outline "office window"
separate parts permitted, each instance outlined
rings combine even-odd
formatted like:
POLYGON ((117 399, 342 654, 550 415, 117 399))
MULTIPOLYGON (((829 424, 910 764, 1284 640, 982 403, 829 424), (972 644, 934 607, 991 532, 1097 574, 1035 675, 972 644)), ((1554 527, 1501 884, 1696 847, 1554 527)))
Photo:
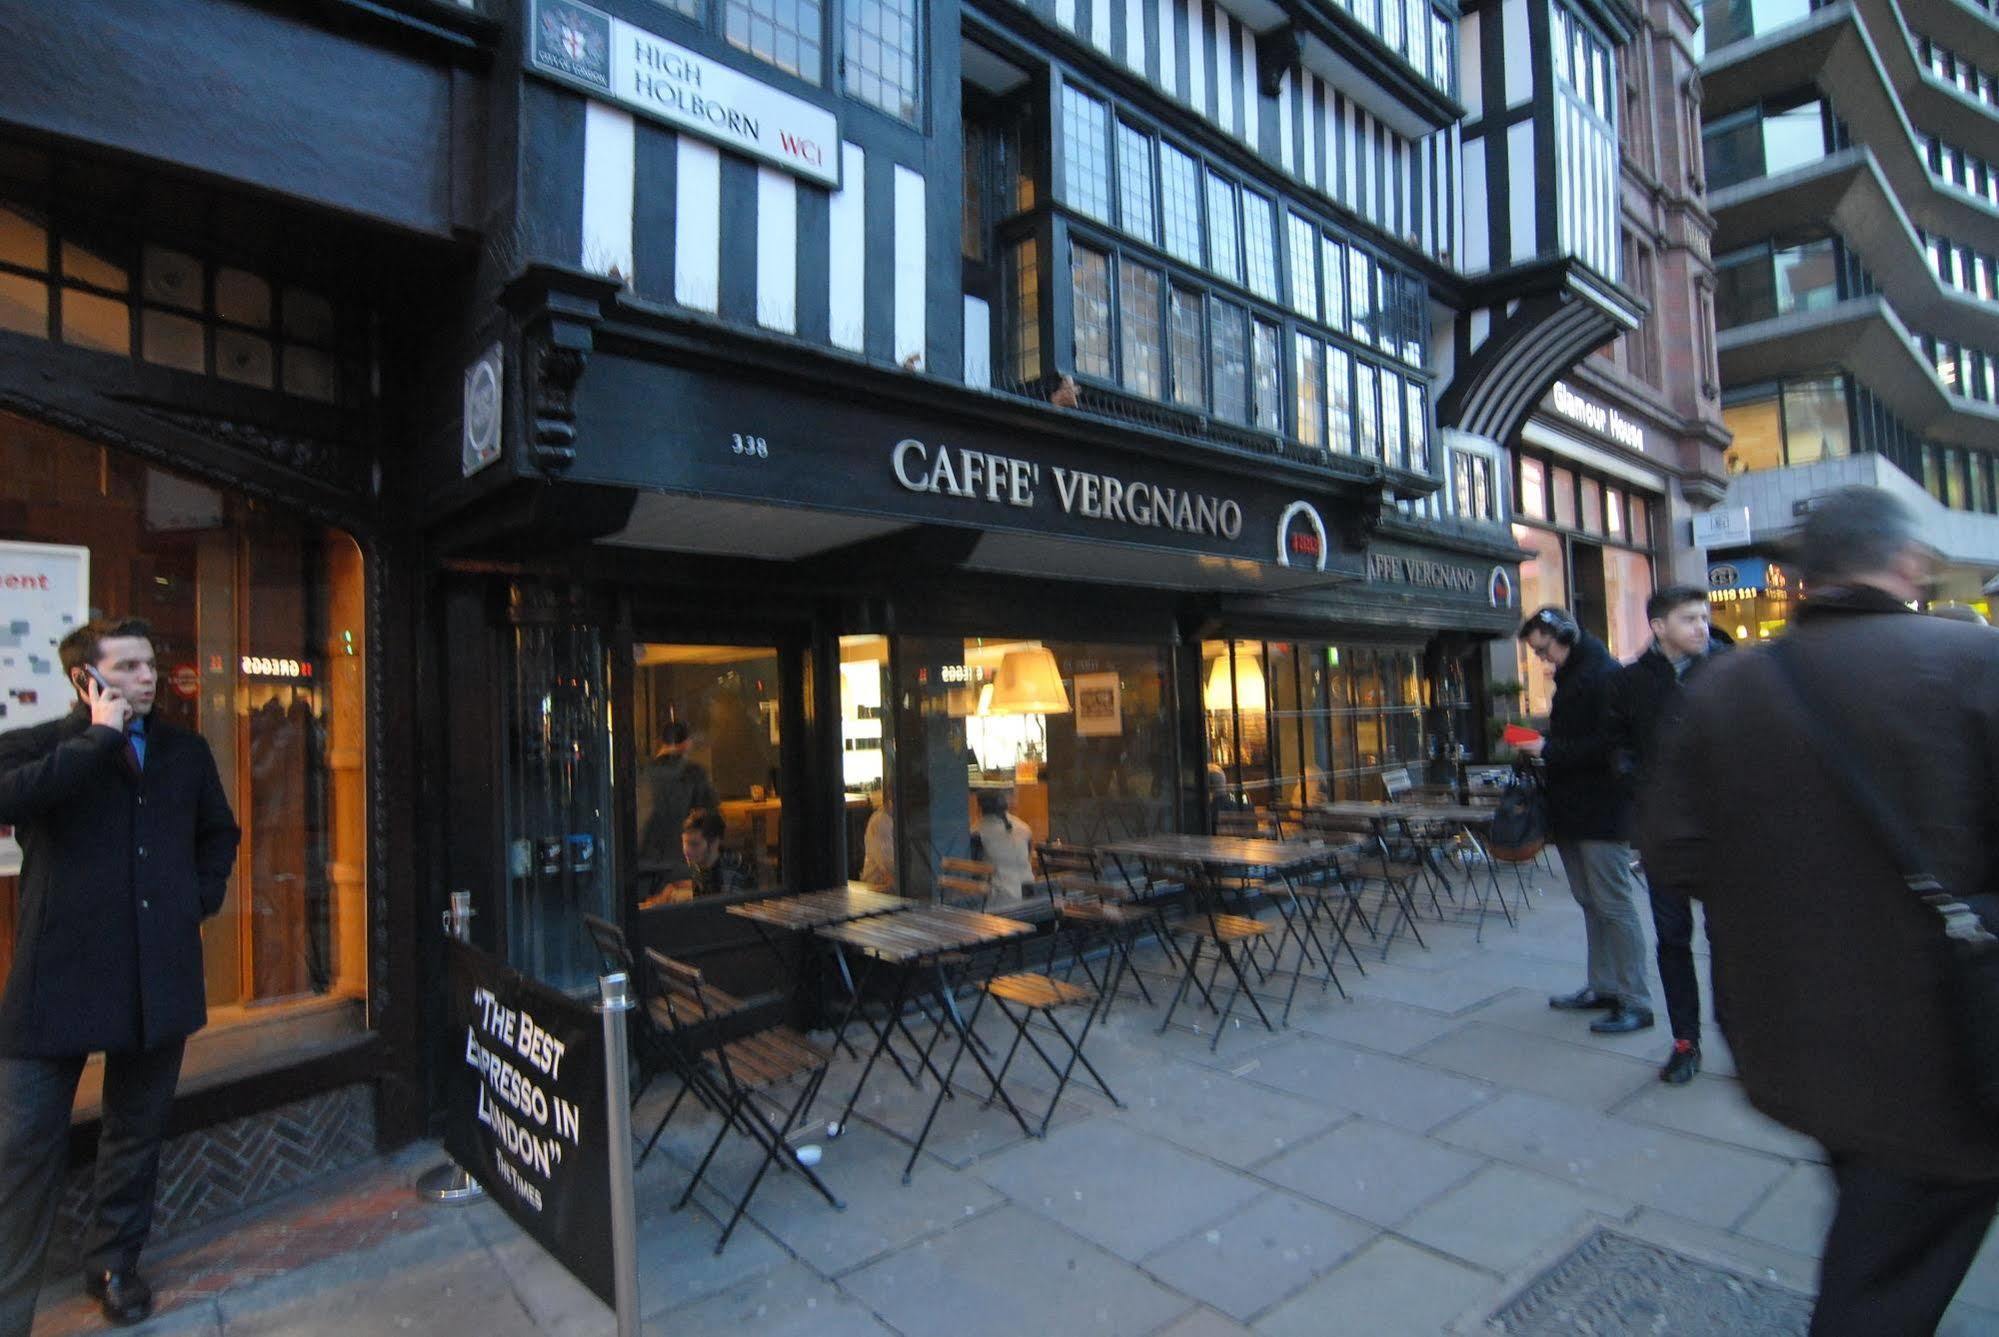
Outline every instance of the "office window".
POLYGON ((1275 218, 1272 201, 1253 192, 1245 191, 1242 196, 1242 205, 1247 283, 1251 291, 1269 301, 1279 301, 1275 247, 1275 218))
POLYGON ((1157 222, 1152 177, 1152 142, 1149 137, 1121 123, 1117 126, 1120 193, 1121 224, 1125 232, 1149 242, 1157 242, 1157 222))
POLYGON ((1105 254, 1078 244, 1072 244, 1072 293, 1075 371, 1108 380, 1112 377, 1111 306, 1109 261, 1105 254))
POLYGON ((1330 238, 1322 238, 1321 245, 1323 297, 1324 307, 1323 320, 1327 327, 1337 330, 1346 327, 1347 317, 1345 293, 1347 272, 1344 246, 1330 238))
POLYGON ((1233 183, 1210 173, 1207 178, 1208 238, 1211 270, 1218 275, 1236 283, 1242 283, 1241 257, 1238 244, 1237 189, 1233 183))
POLYGON ((1253 411, 1256 426, 1263 430, 1280 433, 1283 429, 1283 406, 1281 400, 1280 333, 1276 324, 1255 318, 1252 322, 1252 377, 1253 411))
POLYGON ((1199 266, 1203 263, 1199 190, 1199 168, 1194 159, 1163 141, 1159 147, 1163 244, 1168 253, 1190 265, 1199 266))
POLYGON ((1172 391, 1175 402, 1196 408, 1204 408, 1207 402, 1205 369, 1207 364, 1207 348, 1203 325, 1203 298, 1198 293, 1176 286, 1171 289, 1169 303, 1172 391))
POLYGON ((1354 367, 1354 413, 1357 449, 1360 454, 1378 460, 1382 455, 1379 418, 1376 370, 1369 364, 1356 359, 1354 367))
POLYGON ((1786 384, 1783 395, 1784 431, 1788 463, 1799 464, 1846 457, 1851 453, 1849 420, 1843 382, 1837 378, 1786 384))
POLYGON ((1338 453, 1351 454, 1355 449, 1351 401, 1351 370, 1349 354, 1329 345, 1326 350, 1325 373, 1329 448, 1338 453))
POLYGON ((1291 289, 1291 307, 1301 316, 1316 320, 1319 315, 1319 286, 1316 265, 1316 230, 1310 223, 1294 214, 1287 214, 1287 235, 1291 289))
POLYGON ((920 118, 919 78, 920 74, 919 10, 916 0, 847 0, 843 63, 845 91, 906 122, 916 124, 920 118))
POLYGON ((1302 444, 1315 447, 1324 446, 1322 416, 1324 411, 1323 350, 1318 341, 1304 334, 1295 334, 1294 338, 1296 359, 1296 397, 1297 437, 1302 444))
POLYGON ((1160 277, 1157 272, 1126 259, 1120 262, 1120 314, 1121 382, 1128 390, 1153 398, 1162 398, 1162 329, 1160 303, 1160 277))
POLYGON ((1110 222, 1110 206, 1109 111, 1107 105, 1069 85, 1064 85, 1062 105, 1063 133, 1063 182, 1066 201, 1078 211, 1101 221, 1110 222))
POLYGON ((823 14, 819 0, 724 0, 725 39, 732 45, 814 85, 822 83, 823 14))
POLYGON ((1246 313, 1239 307, 1214 299, 1210 304, 1210 316, 1213 335, 1214 415, 1232 422, 1247 421, 1247 404, 1248 338, 1246 313))

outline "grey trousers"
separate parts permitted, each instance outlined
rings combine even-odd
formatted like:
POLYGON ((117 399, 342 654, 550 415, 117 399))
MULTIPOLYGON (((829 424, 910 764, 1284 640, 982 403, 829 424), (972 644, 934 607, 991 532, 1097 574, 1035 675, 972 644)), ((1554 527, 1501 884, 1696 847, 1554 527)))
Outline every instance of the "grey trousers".
POLYGON ((1631 847, 1620 841, 1558 841, 1556 846, 1570 889, 1584 914, 1587 938, 1587 986, 1599 996, 1615 998, 1632 1007, 1650 1009, 1645 932, 1639 908, 1639 887, 1630 866, 1631 847))
MULTIPOLYGON (((0 1058, 0 1337, 28 1337, 66 1166, 71 1106, 85 1060, 80 1056, 63 1058, 0 1058)), ((177 1040, 156 1050, 107 1053, 92 1216, 84 1242, 84 1272, 134 1267, 151 1228, 161 1147, 183 1054, 183 1042, 177 1040)))

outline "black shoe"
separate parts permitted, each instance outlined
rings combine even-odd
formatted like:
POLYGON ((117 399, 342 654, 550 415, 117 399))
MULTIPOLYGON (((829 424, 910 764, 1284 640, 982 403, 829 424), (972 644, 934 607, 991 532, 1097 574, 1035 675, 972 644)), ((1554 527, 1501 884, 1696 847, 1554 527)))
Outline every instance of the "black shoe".
POLYGON ((1690 1082, 1700 1069, 1700 1050, 1698 1044, 1676 1040, 1672 1052, 1660 1073, 1660 1080, 1665 1083, 1678 1085, 1690 1082))
POLYGON ((1572 994, 1549 997, 1548 1006, 1558 1010, 1616 1010, 1620 1005, 1615 998, 1597 994, 1591 989, 1585 988, 1572 994))
POLYGON ((152 1313, 154 1301, 152 1289, 135 1268, 118 1271, 95 1271, 85 1274, 85 1292, 98 1301, 105 1318, 114 1325, 131 1326, 145 1321, 152 1313))
POLYGON ((1617 1034, 1633 1032, 1651 1028, 1654 1024, 1654 1015, 1650 1009, 1617 1005, 1609 1015, 1592 1023, 1589 1029, 1598 1034, 1617 1034))

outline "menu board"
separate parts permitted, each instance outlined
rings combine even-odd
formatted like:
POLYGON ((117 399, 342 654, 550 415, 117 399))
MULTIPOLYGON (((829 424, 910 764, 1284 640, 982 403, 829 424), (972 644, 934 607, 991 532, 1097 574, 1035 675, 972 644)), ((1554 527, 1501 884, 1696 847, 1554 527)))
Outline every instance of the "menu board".
MULTIPOLYGON (((89 549, 85 547, 0 541, 0 734, 62 717, 75 699, 62 671, 57 652, 63 638, 88 618, 89 549)), ((0 826, 0 876, 17 875, 22 855, 9 827, 0 826)))

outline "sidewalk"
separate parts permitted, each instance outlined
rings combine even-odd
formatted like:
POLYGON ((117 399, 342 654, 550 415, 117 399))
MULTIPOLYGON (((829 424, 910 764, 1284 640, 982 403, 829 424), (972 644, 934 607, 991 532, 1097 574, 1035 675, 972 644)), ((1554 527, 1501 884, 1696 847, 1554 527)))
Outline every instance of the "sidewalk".
MULTIPOLYGON (((724 1255, 712 1256, 720 1198, 705 1195, 681 1215, 668 1211, 703 1143, 701 1122, 683 1112, 639 1177, 641 1288, 648 1333, 742 1337, 996 1337, 1080 1333, 1175 1337, 1512 1332, 1801 1332, 1830 1194, 1816 1148, 1748 1109, 1719 1036, 1709 1033, 1704 1074, 1682 1089, 1655 1080, 1669 1040, 1663 1029, 1605 1040, 1544 998, 1581 984, 1582 920, 1558 878, 1545 873, 1520 928, 1489 923, 1481 946, 1467 927, 1423 925, 1429 952, 1404 939, 1387 962, 1344 974, 1353 1002, 1305 988, 1286 1032, 1234 1025, 1211 1056, 1204 1035, 1154 1033, 1159 1014, 1131 997, 1092 1035, 1088 1052, 1127 1107, 1073 1086, 1045 1142, 1021 1138, 1010 1118, 963 1099, 948 1103, 909 1187, 899 1171, 923 1104, 897 1077, 874 1081, 847 1135, 826 1143, 821 1172, 848 1205, 836 1213, 790 1175, 769 1178, 724 1255)), ((157 1334, 600 1334, 614 1330, 611 1314, 487 1202, 464 1209, 420 1204, 406 1185, 438 1152, 417 1148, 331 1189, 149 1254, 162 1312, 138 1332, 157 1334)), ((1999 1242, 1985 1248, 1943 1330, 1961 1336, 1999 1331, 1999 1242)), ((96 1312, 68 1278, 45 1294, 35 1337, 97 1330, 96 1312)), ((746 1168, 724 1153, 710 1179, 733 1187, 746 1168)), ((852 1069, 843 1063, 826 1088, 844 1099, 852 1069)))

